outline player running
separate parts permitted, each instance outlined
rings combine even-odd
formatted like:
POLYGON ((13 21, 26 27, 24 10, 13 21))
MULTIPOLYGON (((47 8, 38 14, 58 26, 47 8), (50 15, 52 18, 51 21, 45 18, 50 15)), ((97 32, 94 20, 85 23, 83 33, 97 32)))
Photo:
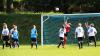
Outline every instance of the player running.
POLYGON ((93 23, 89 25, 91 26, 89 27, 87 32, 88 32, 89 39, 89 43, 92 44, 92 40, 94 43, 96 48, 96 39, 95 34, 96 36, 97 32, 96 28, 94 28, 94 24, 93 23))
POLYGON ((59 30, 59 34, 60 42, 58 46, 59 49, 60 45, 62 45, 64 49, 64 32, 65 34, 64 30, 65 32, 64 27, 63 25, 59 30))
POLYGON ((81 23, 78 23, 78 26, 75 31, 75 39, 77 35, 79 49, 83 48, 83 40, 84 34, 84 30, 81 23))

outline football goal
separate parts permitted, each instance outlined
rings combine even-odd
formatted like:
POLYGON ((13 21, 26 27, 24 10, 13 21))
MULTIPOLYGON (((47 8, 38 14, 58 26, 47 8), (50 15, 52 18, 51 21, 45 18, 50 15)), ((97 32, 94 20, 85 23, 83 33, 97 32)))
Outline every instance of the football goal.
MULTIPOLYGON (((58 34, 59 30, 59 29, 64 23, 66 21, 70 22, 72 25, 71 24, 71 29, 68 35, 67 42, 68 44, 72 44, 77 42, 77 40, 75 38, 74 31, 75 33, 75 28, 76 28, 78 23, 82 23, 83 28, 84 26, 85 33, 86 31, 85 23, 88 22, 90 25, 90 23, 94 23, 96 28, 98 31, 99 34, 100 33, 100 29, 99 31, 100 25, 99 23, 100 21, 100 13, 79 13, 77 14, 54 14, 50 15, 52 14, 45 15, 41 15, 41 45, 46 44, 58 44, 59 40, 59 35, 58 37, 59 32, 58 34)), ((98 36, 100 35, 98 34, 97 35, 98 38, 96 39, 100 39, 98 36)))

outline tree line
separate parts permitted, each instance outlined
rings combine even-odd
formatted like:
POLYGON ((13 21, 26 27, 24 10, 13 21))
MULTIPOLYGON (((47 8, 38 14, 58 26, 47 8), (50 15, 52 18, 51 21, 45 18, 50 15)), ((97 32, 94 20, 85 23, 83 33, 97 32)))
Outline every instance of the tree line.
POLYGON ((0 0, 0 11, 7 12, 12 12, 21 11, 25 11, 40 12, 51 12, 49 11, 57 12, 55 9, 56 7, 60 9, 59 10, 58 12, 71 13, 86 13, 95 12, 93 13, 98 12, 100 12, 100 5, 99 7, 100 3, 99 4, 100 0, 0 0))

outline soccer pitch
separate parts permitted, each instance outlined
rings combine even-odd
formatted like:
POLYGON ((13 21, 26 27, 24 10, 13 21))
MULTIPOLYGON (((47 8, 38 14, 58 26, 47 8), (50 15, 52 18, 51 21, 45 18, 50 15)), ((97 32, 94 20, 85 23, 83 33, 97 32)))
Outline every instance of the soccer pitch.
POLYGON ((39 46, 37 50, 36 50, 34 45, 34 48, 31 49, 29 45, 21 45, 20 48, 11 48, 11 49, 8 47, 4 49, 3 50, 1 45, 0 48, 0 56, 100 56, 100 46, 95 47, 93 46, 84 46, 84 48, 79 50, 77 45, 67 45, 66 48, 62 48, 61 46, 61 48, 57 48, 57 45, 49 45, 39 46))

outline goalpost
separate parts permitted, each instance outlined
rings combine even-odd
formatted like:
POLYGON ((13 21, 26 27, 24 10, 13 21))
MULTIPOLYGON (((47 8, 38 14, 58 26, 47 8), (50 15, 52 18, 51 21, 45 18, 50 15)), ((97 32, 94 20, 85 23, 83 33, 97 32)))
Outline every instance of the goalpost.
MULTIPOLYGON (((44 15, 43 14, 41 15, 41 44, 43 46, 43 44, 45 44, 47 42, 47 44, 50 44, 49 40, 48 39, 52 39, 52 40, 50 40, 52 42, 55 40, 55 44, 57 42, 57 37, 59 37, 57 36, 58 33, 57 32, 61 25, 62 24, 66 21, 69 20, 71 23, 75 23, 75 24, 72 24, 73 27, 72 28, 75 28, 76 26, 74 25, 77 24, 78 22, 86 22, 86 21, 89 21, 90 18, 96 18, 96 17, 99 17, 100 18, 100 13, 78 13, 78 14, 52 14, 52 15, 51 14, 48 14, 48 15, 44 15), (46 39, 47 41, 45 41, 46 39), (45 38, 48 38, 48 39, 45 38), (47 28, 49 28, 47 29, 47 28), (54 34, 54 33, 56 33, 54 34), (58 24, 58 25, 57 25, 58 24), (53 30, 53 31, 52 31, 53 30), (52 32, 52 33, 51 33, 52 32), (53 35, 52 34, 53 34, 53 35), (53 40, 54 39, 54 40, 53 40), (52 40, 53 40, 53 41, 52 40), (44 41, 45 41, 45 42, 44 41)), ((72 31, 71 32, 73 32, 74 31, 74 29, 72 29, 72 31)), ((70 33, 73 34, 73 33, 70 33)), ((72 36, 73 37, 73 36, 72 36)))
POLYGON ((45 20, 43 20, 43 16, 41 14, 41 44, 43 47, 43 24, 45 21, 49 19, 49 15, 48 18, 45 20))

